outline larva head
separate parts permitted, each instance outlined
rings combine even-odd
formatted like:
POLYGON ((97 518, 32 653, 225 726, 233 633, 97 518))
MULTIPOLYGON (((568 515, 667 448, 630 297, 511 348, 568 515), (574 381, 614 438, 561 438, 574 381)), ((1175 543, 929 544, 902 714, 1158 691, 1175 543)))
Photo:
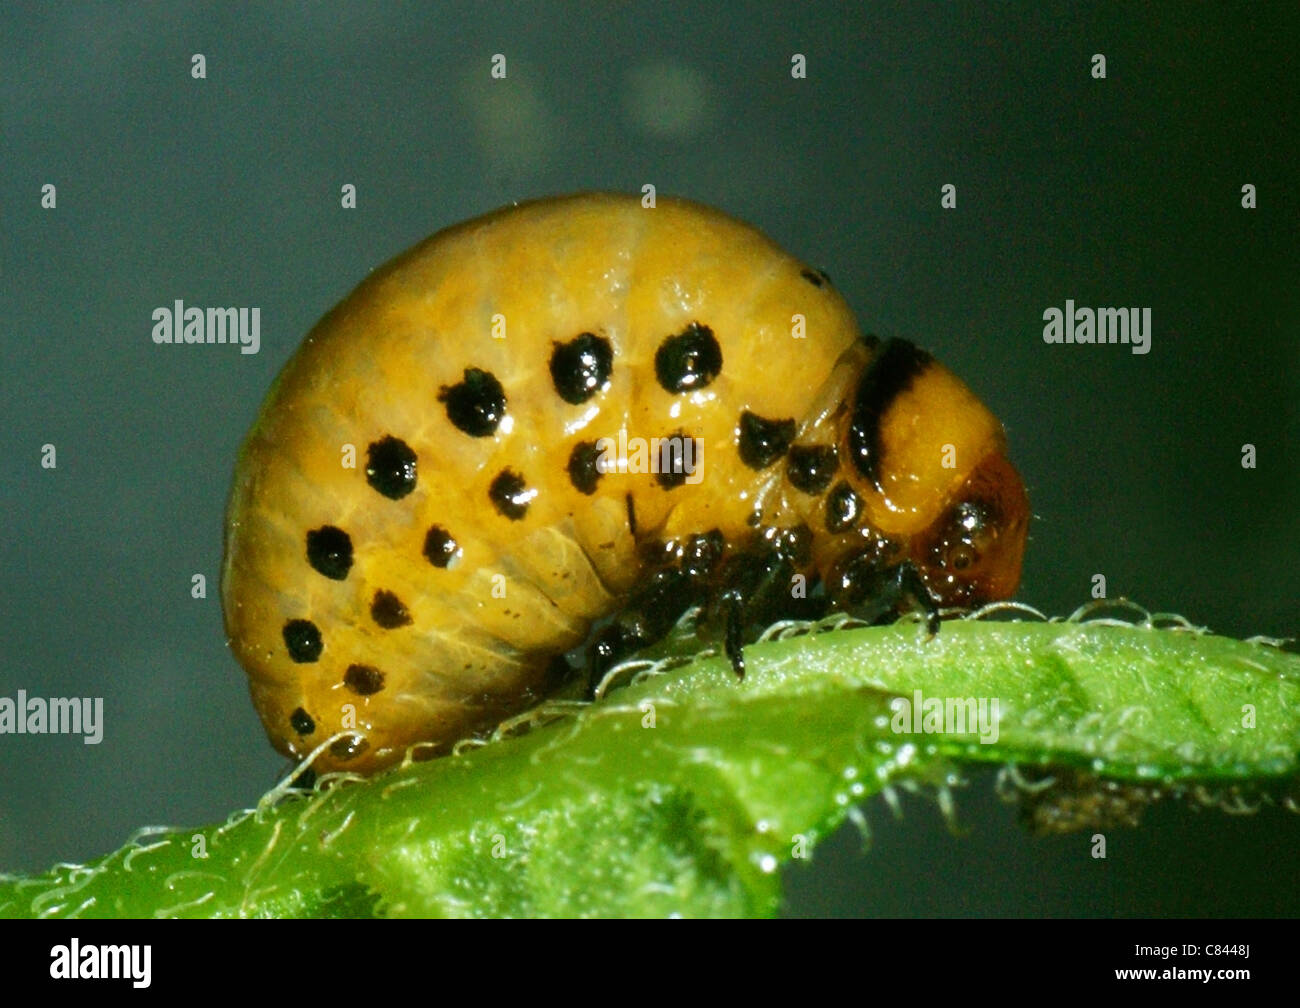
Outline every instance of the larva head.
MULTIPOLYGON (((1005 435, 999 422, 960 380, 926 353, 906 341, 892 340, 876 347, 856 376, 838 424, 839 452, 845 460, 840 495, 852 498, 853 526, 876 535, 871 564, 912 561, 932 595, 943 605, 974 606, 1012 596, 1018 585, 1028 526, 1028 503, 1021 478, 1005 457, 1005 435)), ((843 539, 843 553, 861 554, 861 544, 843 539)), ((843 570, 847 554, 836 565, 843 570)))

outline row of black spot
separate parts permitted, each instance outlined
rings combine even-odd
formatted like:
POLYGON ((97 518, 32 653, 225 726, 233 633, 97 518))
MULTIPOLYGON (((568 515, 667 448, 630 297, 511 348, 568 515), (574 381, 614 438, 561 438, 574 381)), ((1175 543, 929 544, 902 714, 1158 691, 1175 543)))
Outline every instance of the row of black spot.
MULTIPOLYGON (((294 619, 286 623, 283 634, 290 657, 295 663, 313 663, 317 661, 323 648, 323 641, 317 627, 310 620, 294 619)), ((410 625, 413 621, 408 609, 394 593, 381 589, 374 594, 370 610, 373 621, 381 628, 391 630, 410 625)))
MULTIPOLYGON (((684 444, 686 440, 699 441, 679 430, 661 440, 661 455, 657 469, 653 474, 656 481, 663 489, 670 490, 682 485, 693 471, 686 467, 684 444)), ((567 472, 572 486, 584 495, 591 495, 595 493, 599 481, 605 474, 598 465, 601 455, 597 441, 590 440, 574 444, 567 465, 567 472)), ((698 459, 698 442, 694 455, 698 459)))
MULTIPOLYGON (((747 410, 742 412, 739 423, 739 454, 745 464, 756 471, 766 469, 790 449, 796 426, 794 419, 768 420, 747 410)), ((598 464, 601 455, 597 441, 589 440, 574 445, 566 466, 571 485, 583 495, 594 495, 600 478, 604 475, 598 464)), ((683 484, 689 474, 685 468, 683 442, 689 436, 681 429, 660 441, 667 449, 667 458, 661 458, 655 477, 658 484, 665 489, 672 489, 683 484)), ((829 481, 824 458, 819 454, 820 465, 814 460, 801 462, 800 476, 792 475, 791 481, 801 488, 811 485, 824 476, 829 481)), ((833 473, 834 449, 828 449, 832 466, 833 473)))
MULTIPOLYGON (((330 524, 308 532, 306 536, 306 555, 309 565, 320 574, 332 580, 345 580, 353 564, 353 549, 350 536, 343 530, 330 524)), ((446 568, 460 552, 459 544, 444 527, 434 525, 427 531, 422 554, 436 567, 446 568)), ((391 612, 397 605, 404 609, 392 593, 382 591, 376 594, 376 606, 391 612)))
MULTIPOLYGON (((796 426, 794 419, 766 419, 745 409, 739 419, 739 454, 743 463, 758 472, 768 467, 788 452, 799 451, 799 456, 791 455, 790 479, 794 486, 814 495, 825 489, 835 465, 835 449, 816 446, 790 448, 796 426)), ((416 479, 416 456, 402 440, 388 436, 369 445, 367 475, 370 486, 391 499, 401 499, 414 488, 416 479)), ((496 512, 511 520, 522 520, 534 495, 521 475, 507 467, 494 478, 487 491, 496 512)), ((583 495, 594 494, 600 477, 598 441, 592 440, 575 443, 566 466, 571 485, 583 495)), ((679 429, 661 440, 671 455, 654 475, 664 489, 672 489, 683 484, 688 474, 684 466, 683 440, 691 436, 679 429)))
MULTIPOLYGON (((608 339, 585 331, 565 343, 556 342, 548 366, 557 396, 569 405, 581 405, 608 387, 613 369, 613 348, 608 339)), ((722 364, 721 349, 711 329, 693 322, 680 333, 667 337, 655 352, 655 371, 658 382, 667 391, 674 394, 702 389, 710 384, 720 372, 722 364)), ((444 404, 449 421, 459 430, 472 437, 488 437, 496 432, 507 411, 507 397, 501 383, 491 372, 475 367, 464 369, 462 382, 440 389, 438 400, 444 404)))
MULTIPOLYGON (((368 446, 366 476, 368 484, 381 495, 392 500, 401 500, 414 490, 418 479, 417 455, 404 440, 388 435, 368 446)), ((497 475, 489 487, 488 496, 498 513, 512 521, 524 518, 533 495, 522 476, 507 467, 497 475)))

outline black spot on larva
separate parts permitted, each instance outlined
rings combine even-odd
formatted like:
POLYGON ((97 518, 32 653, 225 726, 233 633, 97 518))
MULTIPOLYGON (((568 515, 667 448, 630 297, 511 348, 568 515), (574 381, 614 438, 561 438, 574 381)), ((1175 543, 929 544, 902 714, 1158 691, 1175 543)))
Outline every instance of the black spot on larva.
POLYGON ((633 496, 630 492, 625 495, 625 501, 627 518, 627 522, 630 534, 635 537, 637 533, 637 523, 635 511, 635 505, 633 496))
POLYGON ((397 501, 415 489, 417 478, 417 456, 404 441, 391 436, 387 436, 369 446, 366 474, 369 485, 384 496, 397 501))
POLYGON ((336 580, 345 580, 353 562, 352 543, 347 533, 335 526, 327 525, 317 529, 308 531, 306 537, 306 554, 310 566, 325 577, 336 580))
POLYGON ((861 500, 847 482, 841 481, 831 490, 826 500, 825 523, 828 533, 835 534, 844 532, 856 524, 861 508, 861 500))
POLYGON ((742 462, 752 469, 761 470, 773 463, 786 452, 794 436, 796 426, 794 419, 769 420, 747 410, 742 412, 739 423, 739 452, 742 462))
POLYGON ((293 619, 285 623, 282 633, 289 656, 296 663, 312 663, 318 660, 323 649, 323 641, 320 631, 313 622, 303 619, 293 619))
POLYGON ((343 676, 343 684, 352 692, 357 695, 366 696, 376 693, 383 689, 384 681, 384 676, 382 672, 372 666, 361 664, 351 664, 343 676))
POLYGON ((657 449, 652 460, 657 483, 666 490, 674 489, 684 484, 689 476, 693 476, 698 470, 700 462, 697 440, 679 431, 667 437, 657 439, 657 449))
POLYGON ((596 464, 601 454, 595 441, 577 442, 571 452, 567 469, 571 484, 581 493, 589 495, 594 493, 602 473, 596 464))
POLYGON ((550 371, 555 389, 563 400, 574 405, 584 403, 608 385, 612 368, 613 351, 608 339, 585 332, 566 343, 556 343, 550 361, 550 371))
POLYGON ((667 392, 674 393, 694 391, 707 387, 721 371, 722 363, 721 349, 710 327, 692 322, 679 334, 666 338, 655 353, 655 366, 657 381, 667 392))
POLYGON ((508 468, 501 471, 494 479, 489 488, 489 498, 495 508, 502 516, 515 521, 522 519, 525 515, 535 491, 530 490, 522 476, 508 468))
POLYGON ((311 734, 315 731, 315 725, 314 721, 304 708, 298 707, 290 714, 289 719, 290 725, 297 734, 301 736, 307 736, 311 734))
POLYGON ((855 396, 848 435, 848 448, 852 464, 863 477, 870 480, 880 490, 881 425, 891 405, 932 362, 931 356, 907 341, 892 339, 880 349, 862 375, 855 396))
POLYGON ((374 622, 384 629, 394 629, 411 624, 412 620, 408 609, 394 593, 382 589, 376 591, 371 604, 371 614, 374 622))
POLYGON ((439 526, 432 526, 426 535, 423 551, 423 555, 435 566, 439 568, 447 568, 452 561, 460 553, 460 548, 455 539, 443 528, 439 526))
POLYGON ((466 368, 462 382, 441 389, 438 399, 445 404, 448 418, 461 431, 471 436, 482 437, 494 434, 506 411, 506 397, 500 382, 489 372, 476 368, 466 368))
POLYGON ((786 476, 791 485, 802 492, 816 496, 825 491, 838 468, 837 449, 831 445, 794 445, 788 451, 786 476))
POLYGON ((820 288, 824 285, 833 286, 828 274, 823 270, 814 270, 806 268, 801 271, 801 276, 816 287, 820 288))
POLYGON ((368 742, 362 735, 350 734, 334 741, 329 747, 329 752, 331 756, 340 761, 347 761, 353 759, 368 747, 368 742))

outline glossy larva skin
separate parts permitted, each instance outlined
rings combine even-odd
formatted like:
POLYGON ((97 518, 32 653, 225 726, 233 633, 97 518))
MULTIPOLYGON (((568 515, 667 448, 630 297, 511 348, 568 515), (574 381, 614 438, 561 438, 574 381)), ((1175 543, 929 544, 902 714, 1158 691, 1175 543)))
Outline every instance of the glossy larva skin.
POLYGON ((439 233, 375 272, 315 327, 276 382, 241 453, 230 502, 222 590, 228 635, 271 740, 284 753, 300 759, 334 736, 314 767, 371 772, 397 761, 417 741, 444 748, 534 704, 555 686, 552 658, 582 643, 595 619, 628 606, 675 545, 709 532, 720 558, 758 548, 778 530, 799 529, 798 557, 780 561, 813 577, 839 577, 846 598, 868 552, 876 569, 911 559, 934 600, 965 602, 1011 593, 1019 576, 1023 490, 992 463, 1003 458, 1002 429, 961 383, 927 358, 863 385, 881 348, 861 338, 849 308, 824 279, 749 227, 704 206, 662 198, 654 209, 629 196, 593 194, 539 201, 502 210, 439 233), (975 473, 992 473, 1006 500, 1005 559, 977 590, 924 569, 938 541, 933 531, 975 473), (596 441, 692 436, 700 467, 690 478, 595 470, 596 441), (789 472, 789 445, 819 446, 834 470, 824 488, 789 472), (829 498, 857 498, 849 528, 827 520, 829 498), (955 469, 934 461, 941 445, 955 447, 955 469), (792 335, 793 316, 802 316, 804 338, 792 335))

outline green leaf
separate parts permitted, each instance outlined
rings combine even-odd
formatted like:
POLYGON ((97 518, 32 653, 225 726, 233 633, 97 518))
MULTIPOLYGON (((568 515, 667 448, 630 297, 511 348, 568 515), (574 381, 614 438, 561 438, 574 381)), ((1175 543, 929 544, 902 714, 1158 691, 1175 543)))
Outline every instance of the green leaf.
MULTIPOLYGON (((1113 621, 1000 623, 948 621, 933 640, 915 623, 804 634, 750 646, 744 683, 716 656, 666 664, 591 705, 555 702, 502 737, 448 758, 413 764, 367 781, 335 778, 311 796, 280 789, 219 827, 149 832, 89 867, 62 865, 32 878, 0 877, 0 914, 8 916, 690 916, 768 916, 780 909, 779 866, 806 852, 871 795, 894 783, 942 786, 956 763, 975 762, 1041 767, 1069 781, 1074 797, 1091 787, 1111 798, 1108 806, 1075 802, 1063 825, 1084 825, 1132 793, 1285 800, 1296 782, 1300 727, 1300 657, 1264 643, 1215 638, 1178 623, 1169 628, 1113 621), (974 712, 982 699, 997 723, 927 724, 913 717, 940 703, 974 712)), ((665 651, 687 645, 679 636, 665 651)))

